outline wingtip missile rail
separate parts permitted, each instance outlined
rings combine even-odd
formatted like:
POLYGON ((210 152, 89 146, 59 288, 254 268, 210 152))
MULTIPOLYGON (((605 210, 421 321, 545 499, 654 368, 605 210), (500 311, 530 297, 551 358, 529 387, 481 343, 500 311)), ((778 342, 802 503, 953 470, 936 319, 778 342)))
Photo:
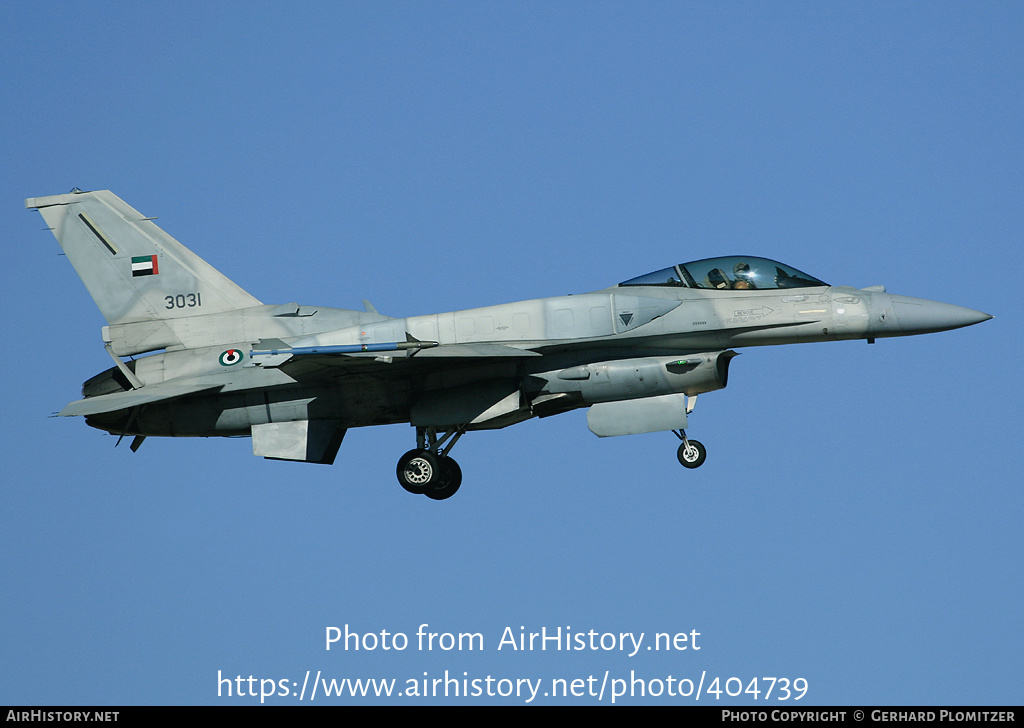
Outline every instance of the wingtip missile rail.
POLYGON ((289 355, 295 356, 310 355, 347 355, 368 352, 382 352, 411 350, 415 351, 439 346, 439 342, 427 341, 409 341, 405 342, 393 342, 337 345, 311 346, 278 349, 254 350, 250 352, 251 357, 262 356, 289 355))

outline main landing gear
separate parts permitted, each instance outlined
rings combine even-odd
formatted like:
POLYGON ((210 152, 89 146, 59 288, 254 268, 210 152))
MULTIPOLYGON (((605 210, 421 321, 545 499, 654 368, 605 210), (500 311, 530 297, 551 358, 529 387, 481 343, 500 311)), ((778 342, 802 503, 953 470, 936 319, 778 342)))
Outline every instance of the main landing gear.
POLYGON ((400 458, 396 470, 398 481, 405 490, 414 494, 422 494, 434 500, 443 500, 449 498, 457 492, 462 483, 462 472, 457 462, 447 454, 465 431, 465 426, 445 433, 438 441, 436 428, 417 427, 417 448, 406 453, 400 458))

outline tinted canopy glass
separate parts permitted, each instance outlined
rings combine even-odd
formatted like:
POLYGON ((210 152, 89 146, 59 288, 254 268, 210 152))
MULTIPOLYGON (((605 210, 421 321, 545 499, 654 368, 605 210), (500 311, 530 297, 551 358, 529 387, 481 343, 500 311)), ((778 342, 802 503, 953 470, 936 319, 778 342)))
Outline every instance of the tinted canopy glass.
POLYGON ((792 267, 769 259, 747 256, 727 256, 729 257, 710 258, 682 264, 643 275, 623 282, 620 286, 669 286, 724 290, 781 289, 812 287, 823 287, 829 285, 792 267))

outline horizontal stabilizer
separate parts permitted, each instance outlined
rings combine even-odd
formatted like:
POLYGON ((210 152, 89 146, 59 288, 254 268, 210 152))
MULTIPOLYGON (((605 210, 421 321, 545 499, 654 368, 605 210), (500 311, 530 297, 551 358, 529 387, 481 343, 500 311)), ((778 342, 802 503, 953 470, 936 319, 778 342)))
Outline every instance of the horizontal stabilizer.
POLYGON ((59 416, 88 416, 112 412, 146 404, 173 399, 205 391, 220 389, 224 382, 214 384, 207 382, 193 382, 191 383, 175 383, 150 385, 139 389, 92 397, 70 403, 59 412, 59 416))

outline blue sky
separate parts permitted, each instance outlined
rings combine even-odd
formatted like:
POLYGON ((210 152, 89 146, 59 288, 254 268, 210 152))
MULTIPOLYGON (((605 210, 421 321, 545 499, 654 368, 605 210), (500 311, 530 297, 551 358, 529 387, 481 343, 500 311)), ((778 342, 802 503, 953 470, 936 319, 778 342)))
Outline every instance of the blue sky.
MULTIPOLYGON (((218 675, 302 683, 304 677, 410 679, 546 680, 535 704, 611 702, 590 697, 544 696, 551 679, 694 679, 806 679, 802 701, 703 695, 700 704, 1019 704, 1022 636, 1020 425, 1021 293, 1015 272, 1021 247, 1024 8, 1014 3, 86 3, 6 4, 0 12, 0 208, 8 253, 0 584, 0 704, 244 704, 260 699, 218 694, 218 675), (594 290, 677 262, 735 253, 773 257, 827 281, 956 303, 996 315, 979 327, 915 338, 749 349, 734 362, 728 389, 700 397, 688 431, 710 449, 704 468, 681 470, 671 433, 598 440, 580 412, 464 437, 454 452, 466 477, 459 495, 441 504, 405 494, 394 479, 395 461, 415 443, 408 425, 350 431, 333 468, 254 459, 248 439, 148 440, 136 454, 78 420, 47 417, 78 396, 81 382, 111 364, 98 337, 103 321, 37 213, 24 210, 23 199, 77 188, 112 190, 263 301, 360 308, 365 297, 386 315, 404 316, 594 290), (498 651, 504 629, 614 633, 700 633, 700 651, 498 651), (327 627, 405 634, 407 650, 325 650, 327 627), (481 633, 484 650, 417 650, 419 625, 439 633, 481 633)), ((326 700, 321 703, 525 703, 518 695, 326 700)), ((694 702, 649 694, 622 703, 694 702)))

